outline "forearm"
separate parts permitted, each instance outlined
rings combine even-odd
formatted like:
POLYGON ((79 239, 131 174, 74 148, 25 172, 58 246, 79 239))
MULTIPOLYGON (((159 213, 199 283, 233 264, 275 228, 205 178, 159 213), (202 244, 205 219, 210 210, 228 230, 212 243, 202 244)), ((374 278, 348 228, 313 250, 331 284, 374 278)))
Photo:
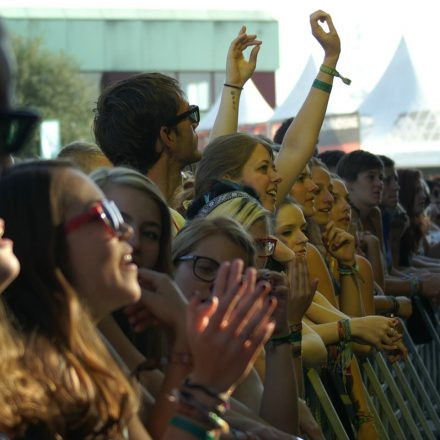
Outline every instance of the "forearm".
POLYGON ((291 344, 282 344, 275 347, 266 349, 266 376, 265 376, 263 397, 260 410, 260 416, 267 421, 273 426, 287 433, 298 434, 298 391, 295 371, 292 359, 291 344))
POLYGON ((237 88, 226 86, 223 87, 220 105, 214 125, 210 135, 210 141, 211 141, 220 136, 230 134, 237 133, 238 121, 239 103, 241 92, 240 86, 236 85, 237 88))
MULTIPOLYGON (((302 357, 300 359, 306 368, 317 368, 327 361, 327 350, 322 340, 316 332, 303 321, 302 350, 302 357)), ((303 394, 300 382, 302 383, 302 369, 297 368, 296 373, 301 397, 303 394)), ((294 366, 298 366, 296 362, 294 366)))
MULTIPOLYGON (((173 389, 179 388, 192 369, 187 363, 175 362, 170 362, 166 369, 164 378, 160 390, 159 394, 156 399, 156 403, 151 412, 148 421, 148 427, 154 438, 161 438, 165 431, 169 420, 172 417, 174 409, 174 404, 170 401, 169 397, 173 389)), ((173 349, 175 353, 189 353, 189 348, 187 344, 186 338, 177 337, 175 344, 173 349)))
MULTIPOLYGON (((298 113, 285 134, 279 154, 275 162, 279 174, 283 179, 278 188, 277 201, 282 201, 289 192, 292 185, 298 176, 314 153, 319 134, 325 115, 330 95, 329 93, 315 87, 311 87, 306 99, 298 113)), ((333 76, 323 72, 319 71, 316 79, 331 85, 333 82, 333 76)), ((332 59, 324 58, 324 63, 330 67, 336 67, 337 57, 333 57, 332 59)))

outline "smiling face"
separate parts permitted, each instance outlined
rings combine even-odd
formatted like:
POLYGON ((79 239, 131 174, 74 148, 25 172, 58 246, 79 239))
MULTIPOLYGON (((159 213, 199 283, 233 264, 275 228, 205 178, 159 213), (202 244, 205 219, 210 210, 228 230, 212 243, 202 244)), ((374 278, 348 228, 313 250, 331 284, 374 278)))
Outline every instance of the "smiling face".
POLYGON ((290 193, 294 198, 302 207, 304 211, 304 215, 307 217, 313 216, 315 212, 315 206, 314 201, 315 197, 315 193, 318 189, 317 185, 316 185, 311 176, 310 168, 307 164, 306 166, 293 185, 290 193))
POLYGON ((332 179, 333 191, 333 196, 334 200, 332 208, 330 217, 334 222, 336 227, 343 229, 343 230, 348 231, 351 221, 351 207, 349 201, 349 194, 347 189, 345 185, 341 180, 337 179, 332 179))
POLYGON ((399 186, 397 173, 394 167, 386 167, 384 169, 383 190, 382 195, 382 199, 381 203, 383 207, 390 209, 395 209, 398 203, 399 199, 399 192, 400 186, 399 186))
POLYGON ((382 168, 374 168, 359 173, 356 180, 353 182, 346 182, 350 194, 350 198, 355 206, 362 212, 367 211, 380 204, 382 195, 383 183, 383 172, 382 168))
MULTIPOLYGON (((200 241, 187 255, 205 257, 217 262, 218 266, 225 261, 231 261, 237 258, 247 261, 248 257, 244 249, 222 234, 215 234, 207 237, 200 241)), ((212 282, 203 281, 194 274, 194 264, 193 260, 179 261, 176 261, 176 269, 174 275, 174 279, 187 299, 191 299, 195 292, 199 292, 203 298, 211 298, 211 292, 212 282)))
POLYGON ((140 267, 151 269, 155 267, 159 256, 160 248, 160 242, 162 231, 162 221, 160 209, 156 202, 145 192, 135 188, 125 185, 110 184, 104 188, 104 192, 107 198, 114 201, 120 210, 125 222, 131 226, 133 230, 133 234, 129 241, 133 249, 133 261, 140 267))
POLYGON ((278 184, 282 181, 280 177, 277 173, 271 156, 266 148, 262 144, 257 144, 253 152, 243 167, 240 179, 241 183, 254 189, 258 195, 263 206, 265 208, 272 212, 274 211, 277 193, 278 184))
POLYGON ((332 193, 333 189, 330 175, 327 170, 319 166, 313 166, 311 170, 312 178, 317 187, 315 194, 315 211, 313 218, 319 226, 324 226, 329 222, 330 216, 330 211, 334 200, 332 193))
MULTIPOLYGON (((67 250, 67 264, 70 280, 78 293, 85 301, 90 308, 95 318, 99 319, 118 308, 137 301, 140 297, 140 289, 137 279, 137 267, 131 261, 132 248, 127 242, 132 232, 130 228, 126 228, 125 233, 118 237, 109 233, 102 220, 96 218, 80 225, 66 234, 65 239, 67 250)), ((103 199, 104 195, 92 181, 83 174, 73 169, 67 169, 58 172, 53 182, 54 191, 62 191, 62 199, 56 204, 64 208, 63 212, 58 213, 65 223, 88 211, 96 202, 103 199)))
POLYGON ((276 218, 276 236, 293 251, 296 256, 306 256, 306 246, 308 239, 305 234, 306 226, 306 222, 303 214, 300 208, 294 204, 290 203, 286 203, 278 210, 276 218))

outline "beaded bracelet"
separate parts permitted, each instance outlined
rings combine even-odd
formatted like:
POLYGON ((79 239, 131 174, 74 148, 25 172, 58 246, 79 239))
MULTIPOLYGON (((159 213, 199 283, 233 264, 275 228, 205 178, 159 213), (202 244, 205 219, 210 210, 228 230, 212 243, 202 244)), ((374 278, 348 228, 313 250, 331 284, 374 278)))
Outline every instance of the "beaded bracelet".
POLYGON ((353 275, 353 274, 358 272, 359 270, 359 268, 357 264, 355 262, 355 264, 351 266, 347 266, 339 264, 337 270, 340 275, 353 275))
POLYGON ((312 87, 323 91, 327 93, 330 93, 332 89, 332 84, 331 84, 315 79, 312 85, 312 87))
POLYGON ((335 77, 339 77, 342 81, 344 84, 349 85, 351 84, 351 80, 348 78, 344 77, 335 69, 326 65, 322 64, 320 67, 320 71, 321 71, 335 77))
POLYGON ((198 439, 203 440, 215 440, 215 435, 197 425, 184 417, 175 416, 169 421, 170 425, 178 428, 192 435, 198 439))
POLYGON ((232 85, 233 84, 224 83, 224 86, 232 88, 239 90, 243 90, 243 87, 232 85))

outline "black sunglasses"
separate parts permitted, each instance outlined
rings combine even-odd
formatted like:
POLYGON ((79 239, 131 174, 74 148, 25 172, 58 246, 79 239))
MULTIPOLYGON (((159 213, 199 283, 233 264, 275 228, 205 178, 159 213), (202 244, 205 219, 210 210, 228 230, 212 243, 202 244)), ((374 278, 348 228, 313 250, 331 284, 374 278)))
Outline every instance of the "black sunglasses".
POLYGON ((10 154, 20 150, 30 138, 40 119, 39 115, 34 112, 26 110, 4 110, 0 112, 0 154, 10 154))
POLYGON ((186 119, 187 118, 189 119, 191 123, 196 123, 197 125, 200 121, 200 114, 199 107, 196 105, 190 105, 188 110, 187 111, 176 116, 168 121, 166 125, 170 127, 177 125, 180 122, 186 119))

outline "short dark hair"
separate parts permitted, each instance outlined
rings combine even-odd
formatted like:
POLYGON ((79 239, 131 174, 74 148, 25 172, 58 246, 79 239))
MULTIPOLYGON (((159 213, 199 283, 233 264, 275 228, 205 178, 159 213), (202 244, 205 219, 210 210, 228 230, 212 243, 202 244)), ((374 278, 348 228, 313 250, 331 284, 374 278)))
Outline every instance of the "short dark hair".
POLYGON ((386 168, 390 168, 395 166, 395 162, 390 158, 388 156, 382 155, 378 155, 378 156, 382 162, 384 167, 386 168))
POLYGON ((294 119, 295 118, 291 117, 283 121, 283 122, 280 127, 279 127, 275 133, 273 140, 275 144, 277 144, 281 145, 283 141, 286 132, 294 119))
POLYGON ((344 151, 340 150, 329 150, 321 153, 316 156, 332 171, 336 171, 337 166, 342 157, 346 154, 344 151))
POLYGON ((161 152, 156 151, 155 145, 162 126, 166 125, 169 120, 177 115, 184 94, 176 79, 159 73, 142 73, 130 77, 114 84, 105 89, 99 97, 95 111, 94 122, 94 131, 96 142, 111 162, 115 165, 127 165, 143 173, 147 171, 159 160, 161 152))
POLYGON ((354 182, 357 178, 359 173, 369 170, 374 169, 383 169, 383 164, 379 157, 373 154, 363 150, 357 150, 345 155, 339 162, 337 169, 337 174, 345 180, 349 182, 354 182))

